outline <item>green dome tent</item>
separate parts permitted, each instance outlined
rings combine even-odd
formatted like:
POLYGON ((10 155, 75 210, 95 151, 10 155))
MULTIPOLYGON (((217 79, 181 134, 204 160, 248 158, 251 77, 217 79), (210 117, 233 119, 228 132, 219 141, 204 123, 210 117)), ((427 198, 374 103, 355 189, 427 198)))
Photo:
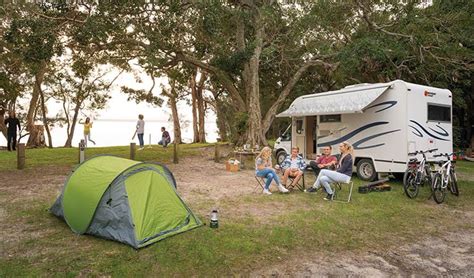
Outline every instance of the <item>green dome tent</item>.
POLYGON ((170 236, 201 226, 202 224, 177 194, 175 180, 168 168, 160 164, 144 163, 112 156, 96 156, 80 164, 69 177, 66 181, 62 192, 50 210, 55 215, 63 219, 76 234, 89 234, 117 241, 128 244, 135 248, 141 248, 170 236))

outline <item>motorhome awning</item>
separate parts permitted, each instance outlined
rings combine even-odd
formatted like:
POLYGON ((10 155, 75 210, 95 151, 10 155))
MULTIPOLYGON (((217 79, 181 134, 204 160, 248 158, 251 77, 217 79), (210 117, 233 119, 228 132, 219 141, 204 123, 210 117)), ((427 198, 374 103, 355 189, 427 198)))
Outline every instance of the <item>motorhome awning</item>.
POLYGON ((323 93, 302 96, 296 99, 287 110, 277 115, 277 117, 288 117, 300 116, 323 115, 340 114, 351 113, 362 113, 364 109, 368 106, 386 91, 390 86, 390 84, 378 85, 380 86, 364 86, 365 88, 358 87, 323 93))

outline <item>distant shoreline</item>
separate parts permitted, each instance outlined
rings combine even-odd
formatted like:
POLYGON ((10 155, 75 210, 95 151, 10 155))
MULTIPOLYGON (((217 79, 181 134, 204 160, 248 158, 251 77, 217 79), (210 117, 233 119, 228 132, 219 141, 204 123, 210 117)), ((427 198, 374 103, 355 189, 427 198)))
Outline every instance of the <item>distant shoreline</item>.
MULTIPOLYGON (((135 122, 139 119, 92 119, 92 122, 96 121, 97 122, 135 122)), ((144 118, 145 122, 150 122, 167 123, 172 124, 172 122, 168 121, 152 119, 148 119, 144 118)), ((206 121, 205 124, 217 124, 214 122, 210 121, 206 121)))

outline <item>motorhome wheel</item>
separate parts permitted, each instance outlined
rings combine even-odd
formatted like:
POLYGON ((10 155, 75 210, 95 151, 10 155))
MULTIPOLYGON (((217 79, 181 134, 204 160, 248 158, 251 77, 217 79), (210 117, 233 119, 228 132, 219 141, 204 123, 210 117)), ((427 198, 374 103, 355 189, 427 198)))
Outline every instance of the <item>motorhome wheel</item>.
POLYGON ((377 171, 376 173, 375 168, 371 160, 367 159, 361 159, 357 164, 356 168, 358 177, 362 180, 367 181, 374 181, 377 176, 377 171))
POLYGON ((280 166, 281 164, 284 160, 287 155, 287 153, 283 150, 282 150, 278 152, 276 156, 277 160, 277 162, 280 166))

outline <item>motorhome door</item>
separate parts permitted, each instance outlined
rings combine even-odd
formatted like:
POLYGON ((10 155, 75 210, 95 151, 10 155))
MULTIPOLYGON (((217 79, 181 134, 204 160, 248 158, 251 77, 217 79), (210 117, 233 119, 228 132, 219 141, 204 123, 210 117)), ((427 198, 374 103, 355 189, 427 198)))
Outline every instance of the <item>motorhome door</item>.
POLYGON ((294 140, 292 140, 293 144, 293 146, 297 146, 299 149, 299 153, 304 155, 303 156, 305 157, 306 151, 305 147, 306 145, 306 136, 305 132, 306 128, 306 121, 305 117, 295 117, 293 120, 293 127, 292 134, 294 134, 294 140))

